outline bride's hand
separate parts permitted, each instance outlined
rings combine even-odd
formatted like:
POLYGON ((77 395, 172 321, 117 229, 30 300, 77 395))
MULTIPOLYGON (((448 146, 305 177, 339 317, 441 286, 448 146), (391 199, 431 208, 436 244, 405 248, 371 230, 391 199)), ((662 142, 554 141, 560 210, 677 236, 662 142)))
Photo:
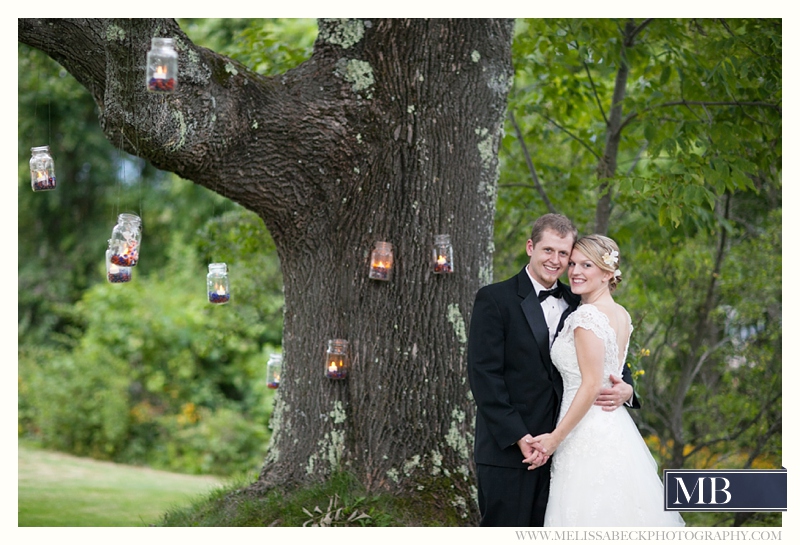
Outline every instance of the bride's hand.
POLYGON ((553 454, 560 444, 561 441, 556 438, 553 433, 547 433, 534 437, 531 443, 534 449, 549 457, 553 454))

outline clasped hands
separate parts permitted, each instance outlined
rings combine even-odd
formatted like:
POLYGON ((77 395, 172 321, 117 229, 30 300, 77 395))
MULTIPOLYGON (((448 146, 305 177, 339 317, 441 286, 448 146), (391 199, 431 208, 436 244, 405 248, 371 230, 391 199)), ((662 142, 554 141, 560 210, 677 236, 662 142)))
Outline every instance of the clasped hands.
POLYGON ((529 465, 528 470, 533 470, 543 465, 549 460, 550 456, 561 441, 555 442, 553 434, 542 434, 534 438, 529 433, 520 439, 517 443, 524 457, 523 462, 529 465))
MULTIPOLYGON (((524 457, 523 462, 529 465, 528 470, 533 470, 545 464, 564 438, 558 438, 556 432, 543 434, 533 437, 529 433, 520 439, 517 443, 524 457)), ((632 387, 616 376, 611 375, 612 388, 603 388, 593 404, 599 406, 605 411, 612 411, 621 406, 632 397, 633 391, 632 387)))

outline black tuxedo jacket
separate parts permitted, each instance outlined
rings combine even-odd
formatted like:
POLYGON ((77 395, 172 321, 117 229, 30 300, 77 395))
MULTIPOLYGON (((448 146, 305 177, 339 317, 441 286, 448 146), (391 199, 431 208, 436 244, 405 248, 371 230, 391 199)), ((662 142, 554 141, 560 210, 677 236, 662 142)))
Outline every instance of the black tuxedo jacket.
MULTIPOLYGON (((522 463, 522 454, 515 442, 527 434, 534 436, 552 431, 556 425, 563 389, 562 378, 550 360, 549 334, 542 308, 527 272, 524 268, 516 276, 504 281, 483 287, 477 293, 470 322, 468 342, 468 372, 471 390, 477 406, 475 438, 475 462, 479 464, 525 469, 528 465, 522 463)), ((566 317, 577 308, 581 298, 560 282, 568 308, 562 315, 558 328, 560 330, 566 317)), ((626 365, 623 379, 632 384, 630 373, 626 365)))

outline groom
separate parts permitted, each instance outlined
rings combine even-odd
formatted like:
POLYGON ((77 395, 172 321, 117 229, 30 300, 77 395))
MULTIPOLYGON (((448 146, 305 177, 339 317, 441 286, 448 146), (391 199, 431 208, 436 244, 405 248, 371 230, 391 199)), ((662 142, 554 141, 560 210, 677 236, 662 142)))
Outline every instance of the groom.
MULTIPOLYGON (((526 249, 530 262, 517 275, 507 280, 483 287, 477 293, 470 323, 468 350, 468 370, 470 385, 477 407, 474 454, 477 470, 479 507, 481 514, 481 526, 542 526, 549 492, 550 476, 550 460, 532 447, 532 437, 554 430, 563 389, 561 376, 550 361, 550 348, 566 317, 577 308, 581 299, 557 279, 567 271, 569 258, 578 231, 569 219, 560 214, 546 214, 535 221, 526 249), (537 468, 530 471, 526 459, 537 468)), ((613 387, 604 390, 595 403, 607 410, 614 410, 629 399, 633 407, 639 407, 633 391, 629 370, 625 367, 624 380, 613 380, 613 387)))

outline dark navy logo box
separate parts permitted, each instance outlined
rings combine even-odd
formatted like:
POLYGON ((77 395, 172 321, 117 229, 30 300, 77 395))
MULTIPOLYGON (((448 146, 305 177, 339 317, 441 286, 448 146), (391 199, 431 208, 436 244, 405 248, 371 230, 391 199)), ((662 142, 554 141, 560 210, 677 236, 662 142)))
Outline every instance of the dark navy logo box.
POLYGON ((782 468, 770 470, 748 469, 720 470, 664 470, 665 510, 680 511, 754 512, 759 511, 787 511, 787 470, 782 468))

